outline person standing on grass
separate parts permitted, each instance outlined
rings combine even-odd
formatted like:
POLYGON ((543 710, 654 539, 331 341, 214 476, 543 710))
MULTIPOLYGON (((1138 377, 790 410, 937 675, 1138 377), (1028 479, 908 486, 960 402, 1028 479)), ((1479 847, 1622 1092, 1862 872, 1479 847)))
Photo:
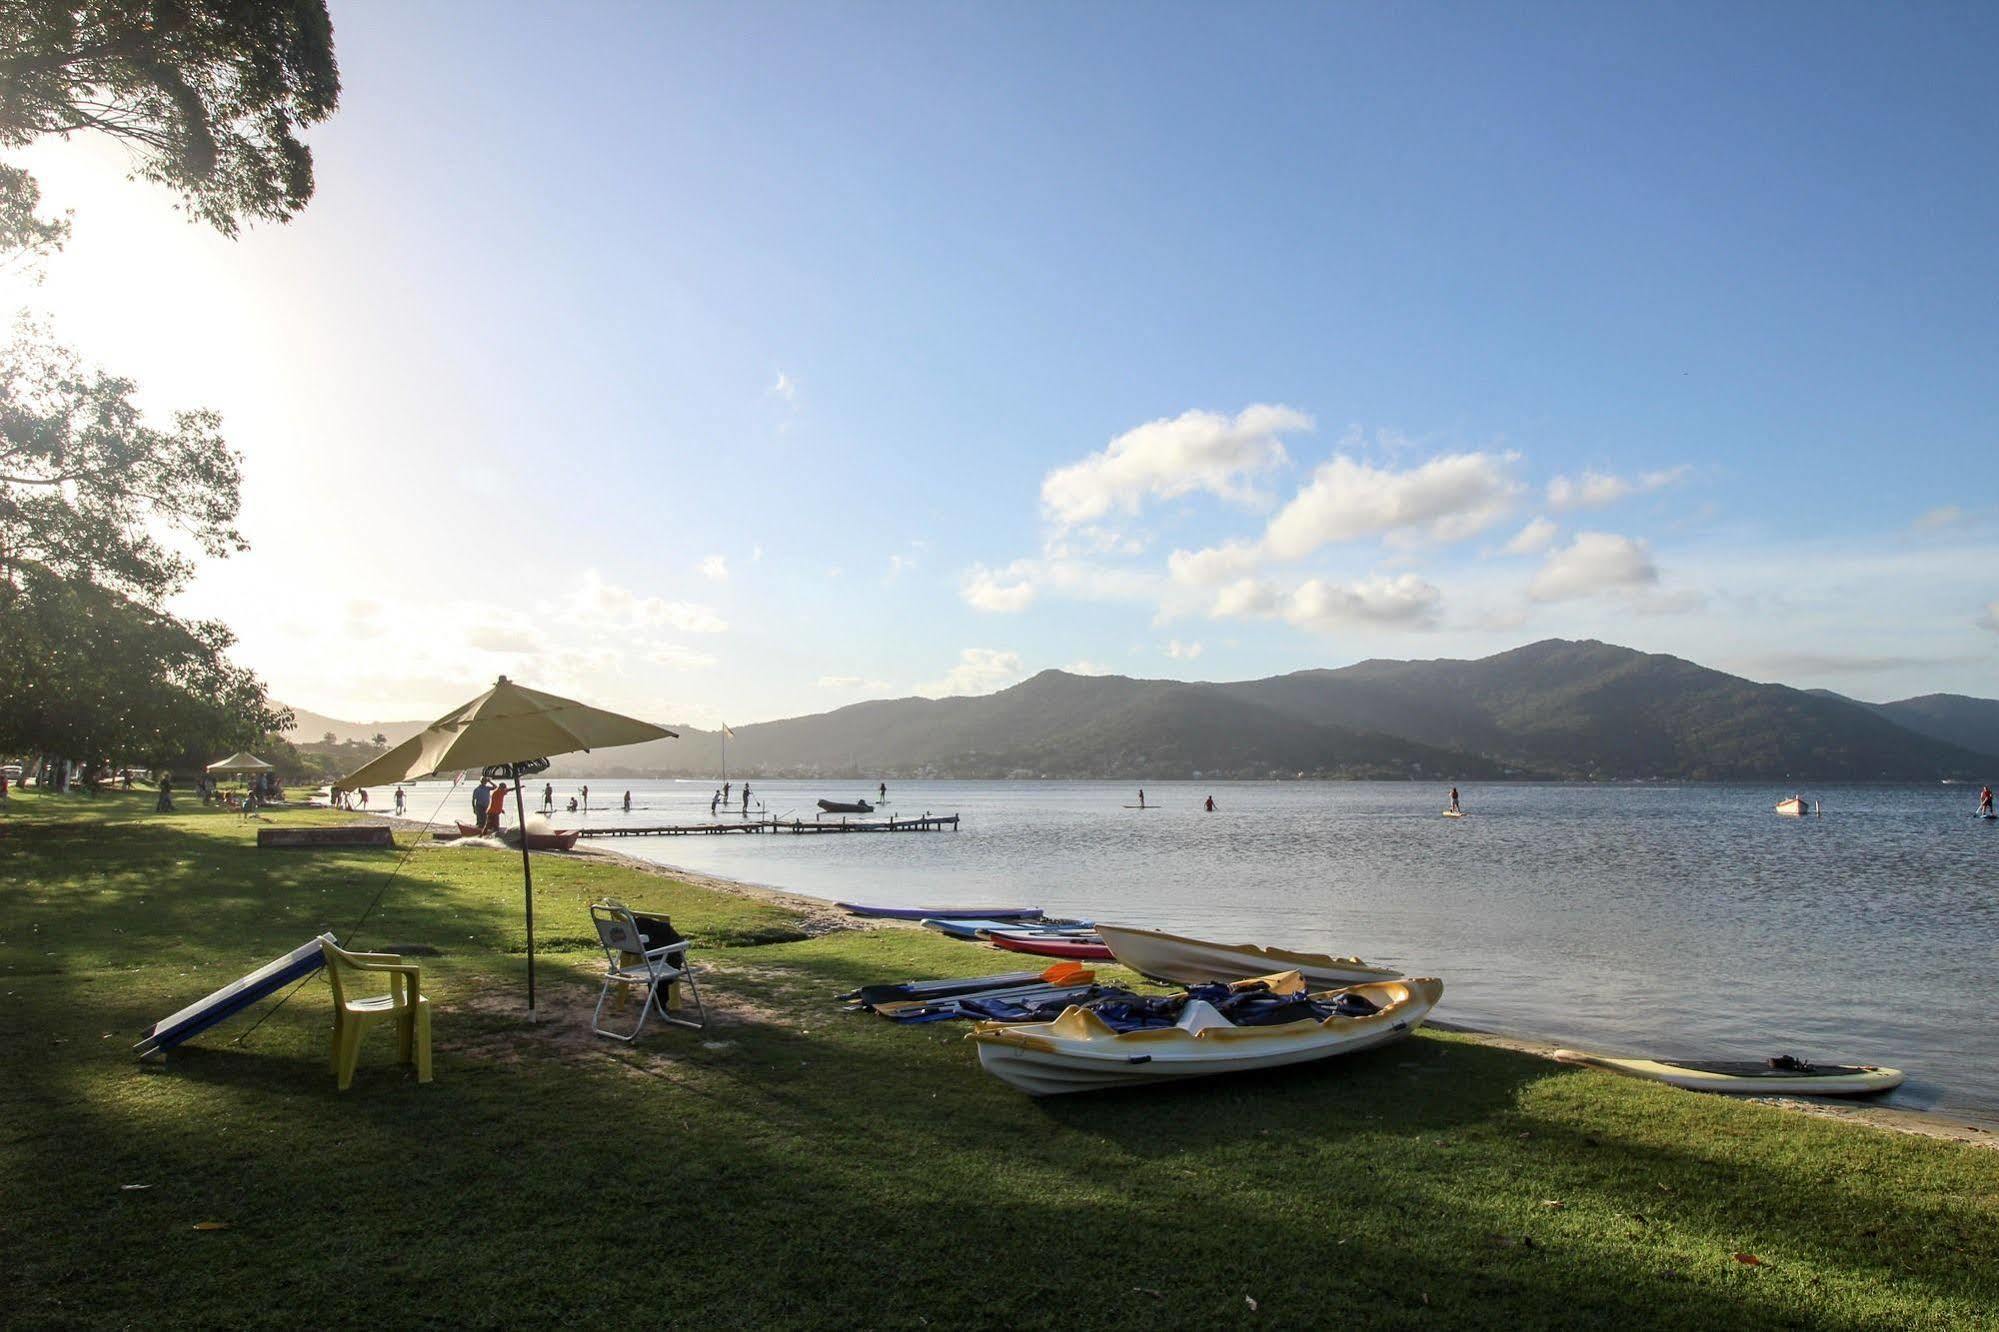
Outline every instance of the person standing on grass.
POLYGON ((156 803, 156 812, 173 812, 174 808, 171 795, 172 787, 171 774, 163 772, 159 778, 158 787, 158 795, 156 803))
POLYGON ((489 815, 493 786, 482 774, 481 780, 472 792, 472 802, 474 814, 473 824, 483 831, 489 815))

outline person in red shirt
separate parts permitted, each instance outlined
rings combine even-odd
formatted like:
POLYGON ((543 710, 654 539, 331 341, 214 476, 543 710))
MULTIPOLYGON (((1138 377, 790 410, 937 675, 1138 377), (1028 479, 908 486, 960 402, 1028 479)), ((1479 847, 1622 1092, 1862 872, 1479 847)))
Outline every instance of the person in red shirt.
POLYGON ((1980 795, 1979 815, 1991 815, 1994 811, 1994 796, 1990 785, 1982 787, 1980 795))
POLYGON ((497 835, 500 831, 505 808, 506 786, 496 784, 491 794, 485 831, 497 835))

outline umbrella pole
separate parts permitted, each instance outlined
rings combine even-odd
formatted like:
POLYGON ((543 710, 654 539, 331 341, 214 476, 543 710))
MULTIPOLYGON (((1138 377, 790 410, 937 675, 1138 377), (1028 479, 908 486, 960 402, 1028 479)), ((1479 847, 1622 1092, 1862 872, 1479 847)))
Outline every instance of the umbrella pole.
POLYGON ((526 923, 528 1005, 531 1015, 535 1009, 534 931, 531 864, 529 851, 523 790, 518 768, 513 773, 523 863, 525 919, 526 923))

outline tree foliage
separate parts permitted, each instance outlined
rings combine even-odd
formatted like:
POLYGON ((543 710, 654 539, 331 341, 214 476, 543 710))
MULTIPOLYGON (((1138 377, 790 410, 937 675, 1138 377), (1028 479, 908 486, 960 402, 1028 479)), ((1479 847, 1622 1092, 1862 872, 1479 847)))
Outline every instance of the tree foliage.
POLYGON ((136 150, 136 174, 176 191, 191 214, 232 235, 243 217, 285 221, 304 207, 314 190, 312 151, 299 138, 300 130, 331 115, 341 91, 325 0, 101 0, 94 4, 55 0, 0 0, 0 146, 20 146, 45 135, 93 131, 109 135, 136 150))

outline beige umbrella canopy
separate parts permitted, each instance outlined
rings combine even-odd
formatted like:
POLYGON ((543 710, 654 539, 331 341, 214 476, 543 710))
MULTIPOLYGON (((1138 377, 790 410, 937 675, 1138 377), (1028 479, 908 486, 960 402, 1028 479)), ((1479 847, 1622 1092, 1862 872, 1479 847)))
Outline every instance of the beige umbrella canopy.
POLYGON ((245 752, 238 752, 225 759, 206 765, 205 771, 214 774, 228 774, 266 772, 273 770, 273 765, 245 752))
POLYGON ((665 728, 517 685, 502 675, 493 688, 333 784, 335 791, 407 781, 446 770, 479 769, 487 779, 513 783, 521 836, 527 945, 529 1010, 534 1009, 534 948, 531 870, 521 778, 547 769, 549 756, 678 736, 665 728))

